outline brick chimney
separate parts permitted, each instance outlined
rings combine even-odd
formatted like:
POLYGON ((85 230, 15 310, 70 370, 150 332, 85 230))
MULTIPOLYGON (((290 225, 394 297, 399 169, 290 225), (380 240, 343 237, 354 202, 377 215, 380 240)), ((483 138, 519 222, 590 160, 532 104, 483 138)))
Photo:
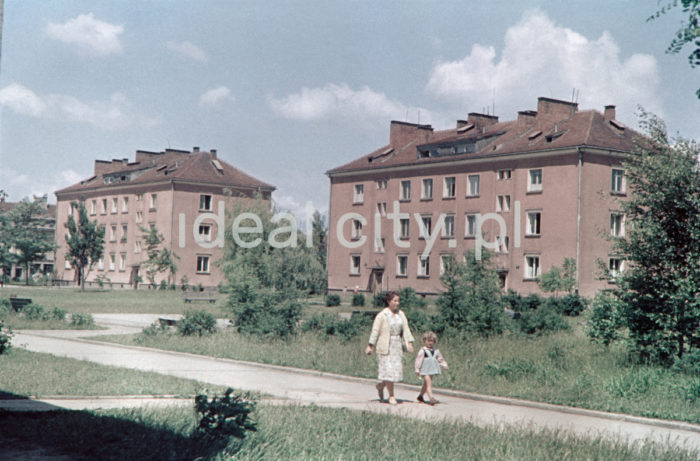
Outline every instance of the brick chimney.
POLYGON ((538 97, 537 114, 537 118, 542 120, 559 121, 571 117, 577 112, 578 104, 572 102, 542 97, 538 97))
POLYGON ((469 113, 468 115, 467 122, 475 125, 477 130, 496 124, 499 120, 498 116, 482 114, 478 113, 469 113))
POLYGON ((615 105, 606 105, 604 111, 604 117, 605 121, 615 120, 616 116, 616 114, 615 105))
POLYGON ((390 130, 390 144, 397 147, 419 138, 418 143, 424 143, 428 141, 433 131, 432 125, 422 125, 405 122, 395 121, 391 121, 390 130))
POLYGON ((215 149, 210 149, 210 154, 212 159, 217 159, 217 150, 215 149))

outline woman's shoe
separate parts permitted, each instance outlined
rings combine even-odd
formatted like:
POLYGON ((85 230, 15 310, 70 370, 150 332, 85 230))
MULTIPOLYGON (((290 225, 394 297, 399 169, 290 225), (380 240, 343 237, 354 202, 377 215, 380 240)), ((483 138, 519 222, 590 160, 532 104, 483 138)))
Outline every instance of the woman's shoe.
POLYGON ((390 405, 396 405, 398 404, 397 400, 393 397, 390 397, 388 402, 389 402, 390 405))
POLYGON ((379 401, 382 402, 384 401, 383 393, 384 389, 384 387, 382 383, 378 383, 375 387, 376 387, 378 393, 379 401))
POLYGON ((434 405, 440 402, 438 400, 434 398, 430 398, 429 402, 426 403, 429 403, 430 405, 434 405))
POLYGON ((419 396, 418 394, 417 401, 424 403, 425 403, 425 401, 422 394, 420 394, 419 396))

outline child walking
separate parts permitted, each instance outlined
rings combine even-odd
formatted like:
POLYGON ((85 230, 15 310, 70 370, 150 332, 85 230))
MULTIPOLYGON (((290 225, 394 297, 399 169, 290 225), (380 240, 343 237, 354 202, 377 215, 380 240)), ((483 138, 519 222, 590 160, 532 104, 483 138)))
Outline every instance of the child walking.
POLYGON ((423 380, 423 384, 417 399, 419 402, 423 402, 432 405, 440 402, 432 396, 432 376, 440 374, 440 366, 448 370, 448 365, 440 353, 440 351, 434 347, 437 342, 437 336, 433 331, 428 331, 422 335, 422 339, 424 346, 418 352, 415 362, 415 371, 417 375, 421 376, 423 380), (427 394, 427 398, 424 398, 424 394, 427 394))

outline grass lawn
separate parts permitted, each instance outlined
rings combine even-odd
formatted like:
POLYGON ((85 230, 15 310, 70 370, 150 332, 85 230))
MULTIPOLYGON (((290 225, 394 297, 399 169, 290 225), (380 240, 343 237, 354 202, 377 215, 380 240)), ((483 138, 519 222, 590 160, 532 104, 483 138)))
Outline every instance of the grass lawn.
POLYGON ((195 427, 197 422, 193 409, 183 408, 112 410, 98 412, 82 411, 65 411, 46 413, 0 413, 0 432, 16 446, 26 444, 43 448, 50 453, 104 460, 248 460, 371 460, 420 459, 511 461, 567 460, 696 461, 700 454, 669 446, 645 444, 630 445, 624 442, 564 435, 546 430, 482 428, 463 423, 443 422, 424 422, 395 416, 317 407, 259 405, 253 415, 259 430, 251 433, 239 444, 235 439, 226 447, 198 436, 195 427))

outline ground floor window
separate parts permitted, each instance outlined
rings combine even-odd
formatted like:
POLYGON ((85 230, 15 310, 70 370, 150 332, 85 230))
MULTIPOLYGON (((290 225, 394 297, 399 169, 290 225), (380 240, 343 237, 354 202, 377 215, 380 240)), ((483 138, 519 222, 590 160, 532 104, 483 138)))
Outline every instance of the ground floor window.
POLYGON ((360 273, 361 256, 359 255, 351 255, 350 266, 350 274, 353 275, 359 275, 360 273))
POLYGON ((540 260, 539 256, 533 255, 529 255, 525 257, 525 279, 534 279, 540 276, 540 260))
POLYGON ((197 264, 196 271, 199 273, 209 273, 210 271, 210 256, 201 255, 197 255, 197 264))

